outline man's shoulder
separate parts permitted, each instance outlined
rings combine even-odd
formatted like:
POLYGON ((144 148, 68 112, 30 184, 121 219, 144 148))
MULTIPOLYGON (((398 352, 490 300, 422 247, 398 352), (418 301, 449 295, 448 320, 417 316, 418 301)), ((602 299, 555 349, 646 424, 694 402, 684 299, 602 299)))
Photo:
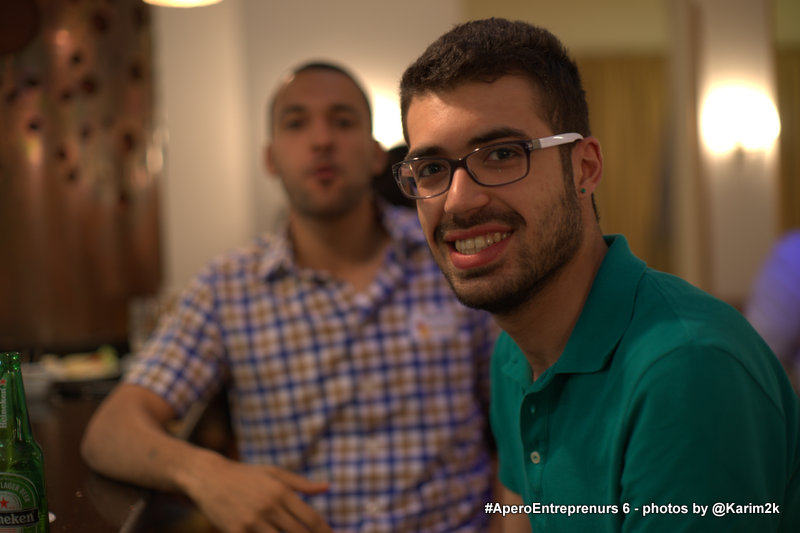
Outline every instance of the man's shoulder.
POLYGON ((722 372, 722 367, 747 375, 765 389, 775 389, 781 370, 779 364, 766 344, 738 310, 676 276, 648 269, 640 281, 630 324, 620 343, 617 356, 622 356, 626 366, 637 367, 644 373, 660 368, 670 368, 677 374, 696 371, 705 366, 722 372))
POLYGON ((647 268, 639 281, 636 292, 636 302, 634 306, 632 324, 649 330, 655 328, 679 339, 697 339, 700 331, 703 339, 758 337, 740 312, 730 305, 677 276, 647 268))
POLYGON ((254 276, 259 276, 264 264, 271 254, 277 253, 282 248, 282 239, 272 234, 263 234, 243 245, 223 252, 212 258, 199 273, 198 277, 202 279, 213 279, 244 278, 254 276))
POLYGON ((415 211, 406 207, 396 206, 383 202, 379 204, 379 208, 382 218, 382 223, 386 230, 395 241, 400 241, 415 246, 421 244, 425 244, 425 240, 418 217, 415 211))
POLYGON ((382 223, 393 241, 396 252, 392 257, 402 264, 409 276, 414 277, 423 276, 426 280, 429 276, 446 284, 444 277, 432 256, 420 224, 417 214, 410 208, 386 204, 381 206, 382 223))
POLYGON ((624 238, 619 236, 607 236, 606 240, 610 245, 609 252, 598 276, 602 281, 593 291, 591 319, 602 322, 622 333, 623 343, 641 341, 651 356, 656 356, 675 347, 703 343, 735 348, 744 341, 758 343, 760 339, 741 313, 730 305, 675 275, 650 268, 631 253, 624 238))

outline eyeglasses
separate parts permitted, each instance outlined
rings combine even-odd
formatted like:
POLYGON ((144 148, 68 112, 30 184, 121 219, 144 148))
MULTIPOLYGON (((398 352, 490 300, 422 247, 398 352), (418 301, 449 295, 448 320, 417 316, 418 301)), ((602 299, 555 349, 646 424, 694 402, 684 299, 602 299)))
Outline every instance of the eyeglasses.
POLYGON ((435 157, 418 157, 400 162, 392 166, 393 175, 402 193, 411 199, 427 199, 443 194, 450 188, 455 171, 459 168, 464 168, 473 181, 483 186, 494 187, 510 184, 526 177, 530 170, 530 153, 535 150, 567 144, 583 139, 579 133, 566 133, 531 140, 509 141, 484 146, 476 149, 460 159, 451 159, 435 157))

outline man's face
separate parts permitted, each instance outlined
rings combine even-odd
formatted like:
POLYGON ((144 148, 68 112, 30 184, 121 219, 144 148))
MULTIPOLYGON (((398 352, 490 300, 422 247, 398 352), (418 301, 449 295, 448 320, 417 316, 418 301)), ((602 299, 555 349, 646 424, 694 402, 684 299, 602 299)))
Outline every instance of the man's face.
POLYGON ((271 141, 267 148, 266 156, 268 169, 281 178, 292 208, 303 216, 318 218, 337 217, 350 211, 370 194, 372 177, 382 170, 385 156, 379 144, 372 138, 368 110, 362 94, 356 85, 346 76, 338 72, 321 69, 311 69, 297 74, 278 92, 273 105, 271 141))
MULTIPOLYGON (((459 298, 464 304, 502 315, 513 312, 545 286, 577 252, 582 238, 581 210, 571 178, 565 179, 558 148, 533 151, 529 175, 521 181, 495 188, 484 187, 474 182, 463 169, 456 170, 450 189, 443 195, 417 202, 418 214, 433 255, 459 298)), ((413 97, 406 116, 411 157, 424 155, 460 158, 474 149, 494 142, 532 139, 565 132, 552 132, 537 112, 538 98, 533 86, 521 76, 505 76, 492 83, 473 82, 443 93, 428 93, 413 97)))

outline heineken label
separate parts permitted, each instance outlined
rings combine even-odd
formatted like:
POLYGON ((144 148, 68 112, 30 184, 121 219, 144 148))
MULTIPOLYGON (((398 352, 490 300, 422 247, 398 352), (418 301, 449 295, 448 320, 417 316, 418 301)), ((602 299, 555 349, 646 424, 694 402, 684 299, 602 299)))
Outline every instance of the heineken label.
POLYGON ((39 521, 39 502, 40 496, 36 490, 35 485, 28 479, 22 475, 11 473, 0 473, 0 533, 21 533, 34 530, 39 521))

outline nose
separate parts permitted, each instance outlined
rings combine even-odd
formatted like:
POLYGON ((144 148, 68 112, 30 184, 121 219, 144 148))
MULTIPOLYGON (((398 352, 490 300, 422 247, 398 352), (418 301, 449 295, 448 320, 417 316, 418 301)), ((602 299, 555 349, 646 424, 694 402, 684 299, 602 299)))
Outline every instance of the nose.
POLYGON ((317 120, 313 125, 311 129, 311 141, 314 148, 319 149, 327 149, 333 144, 333 132, 331 127, 325 120, 317 120))
POLYGON ((489 200, 487 193, 488 189, 474 181, 465 168, 462 167, 455 170, 450 187, 446 193, 446 197, 444 209, 448 213, 463 213, 478 209, 486 205, 489 200))

